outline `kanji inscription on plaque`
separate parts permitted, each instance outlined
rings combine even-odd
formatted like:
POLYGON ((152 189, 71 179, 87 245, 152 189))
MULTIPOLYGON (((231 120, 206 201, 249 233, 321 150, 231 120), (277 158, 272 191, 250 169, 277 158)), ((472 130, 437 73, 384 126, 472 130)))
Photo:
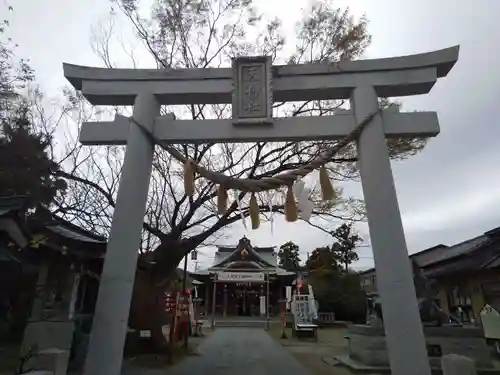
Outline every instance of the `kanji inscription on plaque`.
POLYGON ((271 84, 272 80, 271 71, 271 58, 263 56, 261 57, 244 57, 233 59, 233 75, 234 85, 233 90, 232 113, 235 124, 256 124, 263 123, 267 124, 272 122, 272 89, 271 84))

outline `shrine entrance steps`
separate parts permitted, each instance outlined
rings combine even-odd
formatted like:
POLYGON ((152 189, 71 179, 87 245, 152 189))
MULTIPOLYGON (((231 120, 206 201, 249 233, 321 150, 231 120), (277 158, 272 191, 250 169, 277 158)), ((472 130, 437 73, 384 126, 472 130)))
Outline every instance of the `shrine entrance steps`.
MULTIPOLYGON (((215 328, 226 327, 232 327, 239 328, 237 327, 248 328, 266 328, 266 317, 250 316, 228 316, 226 317, 215 317, 215 328)), ((279 324, 280 322, 277 318, 269 318, 269 324, 279 324)))

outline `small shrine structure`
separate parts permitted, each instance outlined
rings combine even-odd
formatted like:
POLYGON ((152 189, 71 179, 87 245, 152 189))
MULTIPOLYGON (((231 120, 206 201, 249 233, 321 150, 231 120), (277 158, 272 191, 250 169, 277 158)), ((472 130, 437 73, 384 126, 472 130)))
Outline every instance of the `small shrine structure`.
POLYGON ((259 247, 253 246, 248 238, 244 237, 239 240, 238 246, 219 246, 212 267, 192 273, 192 277, 204 283, 198 287, 198 295, 204 299, 202 311, 208 316, 212 316, 212 323, 216 317, 234 317, 238 316, 255 317, 266 317, 266 319, 279 314, 280 308, 279 302, 285 299, 285 286, 292 284, 296 277, 296 273, 288 271, 277 266, 277 254, 274 247, 259 247))

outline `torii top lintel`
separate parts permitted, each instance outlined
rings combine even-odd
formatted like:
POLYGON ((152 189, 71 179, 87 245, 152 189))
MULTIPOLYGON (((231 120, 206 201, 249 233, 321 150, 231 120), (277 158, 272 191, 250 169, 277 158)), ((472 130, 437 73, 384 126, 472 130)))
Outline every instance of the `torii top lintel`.
MULTIPOLYGON (((446 49, 420 54, 390 58, 324 63, 272 66, 270 71, 272 79, 272 100, 277 102, 334 99, 347 99, 354 88, 362 84, 373 86, 379 97, 386 97, 415 95, 428 93, 438 78, 446 76, 458 59, 459 45, 446 49)), ((87 67, 64 63, 64 75, 77 90, 81 90, 84 96, 94 105, 133 105, 136 94, 148 92, 156 95, 161 104, 170 105, 195 104, 223 104, 232 102, 234 70, 230 68, 174 69, 116 69, 87 67)))

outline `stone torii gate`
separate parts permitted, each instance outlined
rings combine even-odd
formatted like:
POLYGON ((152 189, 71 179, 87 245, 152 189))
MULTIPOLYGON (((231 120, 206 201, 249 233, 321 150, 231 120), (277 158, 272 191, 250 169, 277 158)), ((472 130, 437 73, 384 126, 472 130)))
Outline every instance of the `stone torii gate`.
POLYGON ((269 57, 237 58, 231 68, 148 70, 94 68, 64 64, 64 76, 94 105, 133 105, 133 121, 119 115, 111 122, 83 123, 80 134, 80 143, 87 145, 127 145, 123 168, 99 292, 85 369, 85 375, 118 375, 121 371, 123 348, 126 332, 142 226, 152 166, 154 144, 146 132, 165 143, 241 142, 272 141, 332 140, 345 138, 363 119, 377 113, 357 138, 358 162, 365 202, 375 263, 378 288, 381 299, 391 371, 395 375, 431 375, 408 255, 386 141, 388 137, 436 136, 439 132, 438 116, 432 112, 402 113, 390 110, 379 112, 378 97, 415 95, 428 93, 439 78, 446 76, 458 59, 459 46, 424 54, 392 58, 324 64, 272 66, 269 57), (350 99, 351 110, 332 116, 283 118, 272 118, 272 102, 321 100, 325 99, 350 99), (209 104, 233 103, 233 120, 177 120, 171 115, 160 116, 160 105, 209 104))

